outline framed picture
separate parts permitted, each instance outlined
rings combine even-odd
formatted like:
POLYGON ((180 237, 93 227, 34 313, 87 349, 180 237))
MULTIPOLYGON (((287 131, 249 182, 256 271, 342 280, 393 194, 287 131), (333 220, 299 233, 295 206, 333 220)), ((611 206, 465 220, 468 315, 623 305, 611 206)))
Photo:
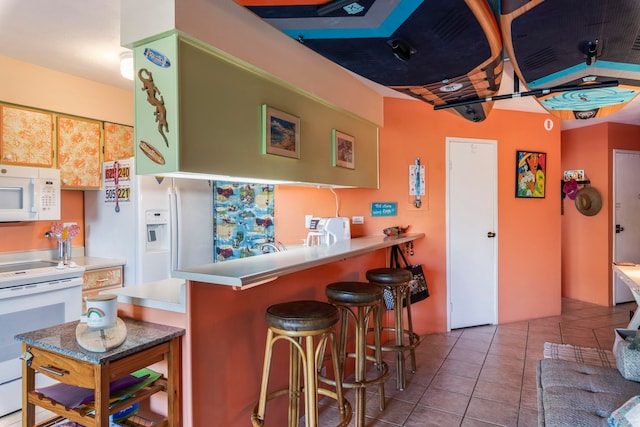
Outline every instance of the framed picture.
POLYGON ((516 177, 516 197, 527 198, 545 198, 546 164, 546 153, 526 151, 516 151, 516 166, 517 170, 516 177))
POLYGON ((355 170, 355 152, 354 150, 355 138, 342 132, 333 129, 332 132, 333 162, 332 161, 333 166, 337 166, 355 170))
POLYGON ((263 104, 262 107, 262 132, 263 154, 270 154, 300 159, 300 119, 293 115, 278 110, 263 104))

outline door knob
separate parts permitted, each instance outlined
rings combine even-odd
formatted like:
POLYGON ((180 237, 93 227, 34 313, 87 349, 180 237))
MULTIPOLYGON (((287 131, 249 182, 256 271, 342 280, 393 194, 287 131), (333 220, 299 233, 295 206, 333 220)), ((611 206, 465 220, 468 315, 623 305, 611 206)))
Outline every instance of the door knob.
POLYGON ((624 232, 624 227, 620 226, 622 225, 616 224, 615 228, 615 232, 618 233, 622 232, 623 230, 624 232))
POLYGON ((493 238, 497 235, 493 232, 488 232, 487 235, 488 238, 493 238))

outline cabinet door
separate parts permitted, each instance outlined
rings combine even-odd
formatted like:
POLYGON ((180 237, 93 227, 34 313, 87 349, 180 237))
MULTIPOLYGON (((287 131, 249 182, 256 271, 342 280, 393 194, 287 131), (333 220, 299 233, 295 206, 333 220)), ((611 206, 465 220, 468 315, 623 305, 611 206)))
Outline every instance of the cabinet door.
POLYGON ((0 109, 1 113, 0 128, 0 163, 28 165, 47 167, 53 167, 53 117, 51 113, 3 105, 0 109))
POLYGON ((61 116, 57 116, 58 147, 57 160, 60 171, 62 188, 99 188, 101 180, 101 159, 100 155, 101 139, 101 122, 92 120, 61 116))
POLYGON ((104 149, 103 153, 105 162, 129 158, 134 156, 134 127, 106 122, 104 124, 104 149))

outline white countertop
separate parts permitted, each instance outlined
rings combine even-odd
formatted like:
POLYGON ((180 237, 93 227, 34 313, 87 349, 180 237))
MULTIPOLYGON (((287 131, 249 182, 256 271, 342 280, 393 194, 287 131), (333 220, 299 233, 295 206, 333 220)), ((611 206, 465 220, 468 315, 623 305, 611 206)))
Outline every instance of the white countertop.
POLYGON ((195 281, 246 289, 275 279, 282 275, 288 274, 344 259, 362 255, 373 251, 425 237, 425 233, 409 233, 398 236, 390 237, 381 235, 361 237, 343 241, 331 245, 313 246, 309 247, 301 246, 285 251, 197 266, 173 272, 174 277, 195 281))
POLYGON ((617 272, 619 277, 634 293, 640 295, 640 265, 635 264, 631 265, 619 265, 613 264, 613 270, 617 272))
MULTIPOLYGON (((126 261, 123 259, 101 258, 88 256, 84 256, 84 247, 77 246, 72 247, 72 258, 69 260, 75 262, 78 266, 83 267, 88 271, 97 269, 114 267, 126 265, 126 261)), ((53 249, 40 250, 26 251, 4 253, 0 253, 0 263, 4 263, 19 262, 35 260, 58 261, 56 257, 56 251, 53 249)))
POLYGON ((184 279, 172 278, 168 279, 150 282, 101 292, 103 294, 116 294, 119 302, 151 308, 184 313, 186 313, 186 285, 184 279))
POLYGON ((116 267, 120 267, 126 265, 126 261, 123 259, 101 258, 84 256, 75 256, 70 259, 70 261, 74 262, 79 266, 85 267, 85 270, 88 271, 106 268, 116 267))

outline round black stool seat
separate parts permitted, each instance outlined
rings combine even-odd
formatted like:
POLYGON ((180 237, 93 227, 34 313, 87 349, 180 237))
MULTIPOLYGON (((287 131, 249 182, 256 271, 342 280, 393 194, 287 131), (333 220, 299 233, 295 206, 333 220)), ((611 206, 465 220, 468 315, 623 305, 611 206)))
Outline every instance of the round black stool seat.
POLYGON ((307 331, 324 330, 336 324, 340 318, 336 307, 328 303, 310 300, 308 301, 295 301, 282 303, 273 305, 267 308, 266 313, 266 321, 269 326, 282 330, 291 331, 307 331))
POLYGON ((326 286, 325 291, 326 296, 331 300, 351 304, 369 304, 381 300, 383 292, 381 287, 369 283, 359 282, 336 282, 326 286))
POLYGON ((367 280, 383 285, 389 285, 389 286, 402 284, 410 281, 413 277, 411 273, 407 270, 399 268, 379 268, 366 271, 366 276, 367 280))

